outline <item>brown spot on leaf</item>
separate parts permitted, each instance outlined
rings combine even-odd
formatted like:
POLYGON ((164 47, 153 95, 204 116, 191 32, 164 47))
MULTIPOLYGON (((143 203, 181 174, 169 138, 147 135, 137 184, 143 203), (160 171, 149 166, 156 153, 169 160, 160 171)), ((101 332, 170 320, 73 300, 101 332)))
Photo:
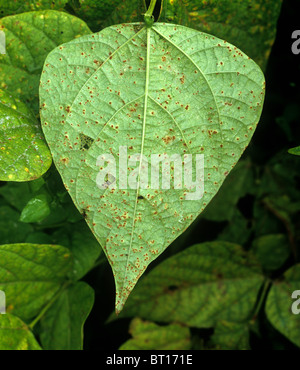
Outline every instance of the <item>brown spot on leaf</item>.
POLYGON ((174 136, 170 137, 172 136, 167 136, 161 139, 165 142, 165 144, 169 145, 168 144, 172 142, 177 138, 174 136))

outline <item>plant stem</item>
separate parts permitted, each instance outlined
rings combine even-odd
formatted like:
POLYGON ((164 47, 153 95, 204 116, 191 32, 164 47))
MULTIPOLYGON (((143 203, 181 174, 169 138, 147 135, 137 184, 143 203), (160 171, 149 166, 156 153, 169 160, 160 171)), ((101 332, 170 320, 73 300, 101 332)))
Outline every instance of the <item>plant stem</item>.
POLYGON ((152 27, 154 20, 153 13, 156 5, 156 1, 158 0, 151 0, 151 2, 147 11, 144 16, 144 19, 147 27, 150 28, 152 27))
POLYGON ((145 16, 148 15, 150 17, 152 17, 152 15, 154 11, 156 3, 157 0, 151 0, 151 2, 147 11, 145 15, 145 16))
POLYGON ((260 296, 257 306, 256 306, 254 314, 253 314, 251 322, 254 323, 256 320, 259 313, 264 302, 268 291, 272 283, 272 281, 268 279, 266 279, 264 283, 263 289, 260 296))

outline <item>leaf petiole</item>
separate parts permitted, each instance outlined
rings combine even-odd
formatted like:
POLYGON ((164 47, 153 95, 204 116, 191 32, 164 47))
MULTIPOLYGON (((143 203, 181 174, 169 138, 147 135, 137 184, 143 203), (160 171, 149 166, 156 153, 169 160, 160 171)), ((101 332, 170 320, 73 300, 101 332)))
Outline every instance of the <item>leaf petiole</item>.
POLYGON ((50 308, 56 301, 67 287, 73 283, 71 281, 67 281, 48 303, 41 311, 39 314, 28 326, 28 327, 31 331, 39 321, 43 318, 46 313, 50 308))
POLYGON ((151 28, 154 22, 154 20, 153 13, 156 5, 156 1, 158 0, 151 0, 151 2, 147 11, 144 16, 144 20, 146 24, 147 28, 151 28))

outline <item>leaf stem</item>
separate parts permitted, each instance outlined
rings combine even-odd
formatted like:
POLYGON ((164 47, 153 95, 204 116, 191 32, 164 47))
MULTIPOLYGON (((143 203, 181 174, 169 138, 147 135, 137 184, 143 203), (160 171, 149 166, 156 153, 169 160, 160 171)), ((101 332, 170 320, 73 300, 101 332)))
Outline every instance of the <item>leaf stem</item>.
POLYGON ((154 19, 153 14, 156 4, 157 0, 151 0, 151 2, 147 11, 144 16, 144 18, 147 28, 151 28, 154 22, 154 19))
POLYGON ((264 283, 263 288, 261 293, 257 304, 253 316, 252 314, 252 318, 250 322, 254 323, 255 322, 260 311, 267 295, 267 293, 272 283, 272 281, 271 280, 267 278, 264 283))
POLYGON ((54 303, 59 297, 61 294, 71 283, 70 281, 69 281, 65 283, 61 288, 54 296, 49 302, 41 311, 37 317, 28 325, 28 329, 33 330, 34 327, 46 313, 54 303))

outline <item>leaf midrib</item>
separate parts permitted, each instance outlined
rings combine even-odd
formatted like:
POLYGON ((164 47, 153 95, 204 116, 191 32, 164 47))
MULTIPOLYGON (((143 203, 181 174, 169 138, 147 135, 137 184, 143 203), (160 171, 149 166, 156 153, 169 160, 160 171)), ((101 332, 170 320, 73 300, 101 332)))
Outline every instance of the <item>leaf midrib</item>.
POLYGON ((136 213, 137 209, 138 199, 140 187, 140 178, 142 162, 144 147, 145 138, 146 122, 148 103, 149 90, 150 72, 150 44, 151 28, 147 28, 147 46, 146 69, 145 93, 144 98, 144 115, 143 119, 142 138, 140 158, 139 165, 139 169, 137 179, 137 185, 135 202, 133 216, 131 233, 131 237, 126 261, 124 278, 123 279, 122 292, 126 280, 127 270, 129 263, 131 254, 133 239, 133 234, 134 230, 136 213))

